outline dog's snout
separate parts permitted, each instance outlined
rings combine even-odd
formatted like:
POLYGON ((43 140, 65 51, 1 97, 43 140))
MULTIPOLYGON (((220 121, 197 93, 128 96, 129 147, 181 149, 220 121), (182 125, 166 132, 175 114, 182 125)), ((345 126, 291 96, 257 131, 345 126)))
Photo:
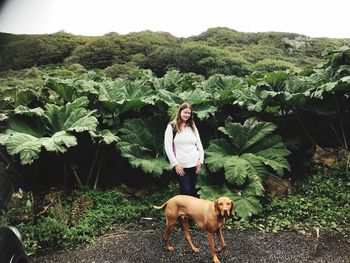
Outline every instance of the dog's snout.
POLYGON ((223 208, 222 211, 222 216, 229 216, 230 214, 230 210, 227 208, 223 208))

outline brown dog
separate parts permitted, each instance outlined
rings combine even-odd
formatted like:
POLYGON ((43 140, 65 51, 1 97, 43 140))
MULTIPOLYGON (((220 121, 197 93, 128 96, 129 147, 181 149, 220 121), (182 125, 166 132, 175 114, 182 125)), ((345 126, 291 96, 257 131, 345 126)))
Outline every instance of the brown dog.
POLYGON ((169 252, 175 250, 169 241, 169 237, 176 224, 177 218, 181 216, 181 222, 184 228, 186 242, 187 240, 193 252, 198 253, 200 250, 193 245, 189 232, 189 227, 188 218, 193 219, 199 227, 207 231, 210 249, 212 255, 215 263, 220 263, 215 251, 214 242, 214 233, 217 233, 219 240, 220 238, 221 245, 217 252, 221 253, 226 247, 226 245, 222 233, 221 228, 225 223, 225 216, 234 215, 234 209, 233 202, 227 197, 221 197, 215 201, 204 200, 190 196, 184 195, 178 195, 173 197, 160 206, 154 206, 154 208, 159 209, 165 208, 166 220, 166 227, 163 239, 169 252))

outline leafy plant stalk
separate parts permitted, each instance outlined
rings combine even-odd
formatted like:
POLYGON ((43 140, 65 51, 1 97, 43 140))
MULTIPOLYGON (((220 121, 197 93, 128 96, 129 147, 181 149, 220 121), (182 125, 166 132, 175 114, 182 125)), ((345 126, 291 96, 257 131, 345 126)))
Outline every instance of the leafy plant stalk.
POLYGON ((312 143, 313 145, 317 145, 316 141, 313 138, 308 130, 306 126, 300 117, 297 111, 298 110, 294 110, 295 116, 298 122, 304 131, 306 135, 312 143))
POLYGON ((329 125, 331 129, 335 135, 335 136, 337 139, 339 144, 342 145, 343 145, 343 141, 341 137, 340 138, 339 134, 335 128, 334 125, 333 126, 330 122, 329 125))
POLYGON ((95 190, 97 186, 100 175, 101 170, 103 162, 103 154, 102 154, 99 162, 96 176, 93 188, 95 190))
POLYGON ((86 183, 86 185, 89 185, 90 181, 91 181, 94 168, 95 168, 96 162, 98 158, 100 149, 100 144, 99 142, 94 156, 94 158, 92 164, 89 171, 88 177, 86 183))
POLYGON ((78 184, 78 187, 81 188, 82 188, 82 183, 75 169, 73 168, 71 168, 73 172, 75 178, 78 184))
POLYGON ((348 146, 343 123, 342 113, 340 109, 339 102, 337 98, 336 94, 334 94, 334 98, 336 107, 338 112, 339 123, 343 140, 343 145, 346 150, 348 150, 348 146))

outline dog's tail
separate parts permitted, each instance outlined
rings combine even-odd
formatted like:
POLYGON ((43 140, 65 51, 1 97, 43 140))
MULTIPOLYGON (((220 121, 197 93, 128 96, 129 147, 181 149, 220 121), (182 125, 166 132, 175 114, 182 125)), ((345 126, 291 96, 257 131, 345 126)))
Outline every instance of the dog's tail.
POLYGON ((167 203, 166 201, 165 203, 160 206, 153 206, 153 208, 158 209, 164 209, 166 207, 167 203))

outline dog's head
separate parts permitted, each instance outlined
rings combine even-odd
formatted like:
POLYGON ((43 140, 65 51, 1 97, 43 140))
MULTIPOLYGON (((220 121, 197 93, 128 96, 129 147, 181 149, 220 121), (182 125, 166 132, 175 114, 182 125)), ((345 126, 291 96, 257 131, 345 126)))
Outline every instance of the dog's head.
POLYGON ((223 217, 228 216, 234 216, 234 206, 233 202, 230 198, 226 197, 220 197, 214 202, 215 206, 215 213, 219 216, 223 217))

